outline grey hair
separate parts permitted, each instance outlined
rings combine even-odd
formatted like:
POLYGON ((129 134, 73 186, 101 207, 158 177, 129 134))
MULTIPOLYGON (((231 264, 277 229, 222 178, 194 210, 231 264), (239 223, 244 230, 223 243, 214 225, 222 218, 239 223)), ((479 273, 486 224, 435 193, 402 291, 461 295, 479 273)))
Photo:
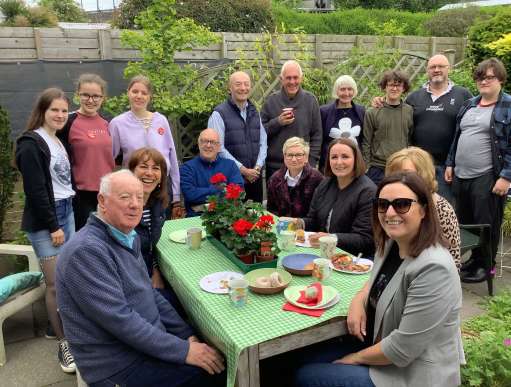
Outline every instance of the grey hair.
POLYGON ((101 194, 104 196, 108 196, 111 192, 111 182, 113 177, 120 175, 126 175, 131 176, 136 178, 136 176, 128 169, 120 169, 120 170, 109 173, 101 177, 100 181, 99 194, 101 194))
POLYGON ((293 60, 289 60, 285 62, 284 63, 281 68, 280 75, 282 78, 287 67, 293 65, 297 66, 299 73, 300 77, 303 77, 303 73, 302 69, 300 65, 297 61, 293 60))
POLYGON ((283 147, 283 153, 285 154, 287 149, 291 147, 298 146, 302 148, 304 152, 307 156, 309 155, 310 147, 308 143, 302 138, 298 137, 291 137, 284 142, 283 147))
POLYGON ((347 86, 351 87, 354 91, 353 99, 357 96, 358 92, 358 90, 357 85, 355 81, 351 76, 347 75, 341 75, 341 76, 337 78, 334 84, 332 92, 332 96, 335 100, 336 99, 338 98, 337 94, 337 90, 342 86, 347 86))

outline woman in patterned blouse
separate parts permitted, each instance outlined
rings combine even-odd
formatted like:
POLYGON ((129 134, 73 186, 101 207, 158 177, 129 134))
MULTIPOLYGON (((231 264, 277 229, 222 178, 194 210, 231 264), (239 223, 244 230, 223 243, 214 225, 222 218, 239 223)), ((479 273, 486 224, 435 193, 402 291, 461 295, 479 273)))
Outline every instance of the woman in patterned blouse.
POLYGON ((435 177, 435 170, 432 158, 430 154, 422 149, 417 147, 409 147, 396 152, 389 157, 386 164, 385 176, 402 171, 411 171, 415 172, 424 179, 433 195, 433 199, 435 204, 442 231, 442 235, 449 245, 449 250, 454 260, 456 265, 459 269, 461 263, 460 246, 460 234, 458 221, 454 209, 447 200, 437 193, 438 184, 435 177))

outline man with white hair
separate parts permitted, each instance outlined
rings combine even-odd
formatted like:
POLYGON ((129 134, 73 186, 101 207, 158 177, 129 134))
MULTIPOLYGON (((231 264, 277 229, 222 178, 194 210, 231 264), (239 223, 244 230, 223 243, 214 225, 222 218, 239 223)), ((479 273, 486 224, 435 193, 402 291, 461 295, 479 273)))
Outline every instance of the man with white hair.
POLYGON ((97 213, 90 215, 86 225, 67 244, 58 258, 56 280, 58 306, 64 329, 77 365, 84 380, 92 387, 120 385, 175 386, 199 386, 216 384, 218 378, 209 376, 221 373, 224 369, 223 360, 218 352, 204 343, 200 343, 190 327, 184 322, 174 309, 152 286, 140 250, 140 242, 134 229, 141 219, 143 207, 143 185, 129 170, 121 170, 105 176, 101 179, 97 213))
POLYGON ((273 173, 279 169, 283 163, 282 146, 287 139, 295 136, 303 139, 310 144, 309 162, 312 167, 317 167, 320 156, 322 140, 322 131, 320 111, 318 101, 313 94, 302 89, 301 85, 303 78, 302 70, 298 62, 291 60, 283 64, 280 75, 281 89, 268 97, 265 102, 261 111, 261 118, 268 135, 268 149, 266 163, 266 177, 268 181, 273 173))

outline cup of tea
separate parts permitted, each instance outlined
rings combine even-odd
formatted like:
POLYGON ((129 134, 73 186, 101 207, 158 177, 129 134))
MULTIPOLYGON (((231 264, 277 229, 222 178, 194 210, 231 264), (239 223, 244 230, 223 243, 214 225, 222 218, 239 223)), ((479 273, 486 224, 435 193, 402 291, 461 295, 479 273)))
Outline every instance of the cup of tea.
POLYGON ((192 250, 196 250, 200 248, 201 247, 202 235, 202 229, 197 227, 195 227, 187 230, 186 243, 188 247, 192 250))
POLYGON ((321 257, 326 258, 331 258, 335 253, 338 239, 336 235, 332 235, 323 236, 319 238, 320 252, 321 257))
POLYGON ((313 267, 312 276, 318 280, 319 281, 324 281, 330 277, 331 273, 330 260, 325 258, 318 258, 313 260, 313 267))
POLYGON ((278 241, 278 245, 280 249, 285 251, 289 251, 293 249, 295 244, 295 231, 283 230, 280 233, 278 241))
POLYGON ((229 281, 229 294, 232 304, 236 307, 241 307, 246 305, 248 297, 248 288, 249 282, 245 279, 233 279, 229 281))
POLYGON ((290 107, 287 107, 282 109, 283 112, 288 114, 291 118, 294 118, 294 108, 290 107))

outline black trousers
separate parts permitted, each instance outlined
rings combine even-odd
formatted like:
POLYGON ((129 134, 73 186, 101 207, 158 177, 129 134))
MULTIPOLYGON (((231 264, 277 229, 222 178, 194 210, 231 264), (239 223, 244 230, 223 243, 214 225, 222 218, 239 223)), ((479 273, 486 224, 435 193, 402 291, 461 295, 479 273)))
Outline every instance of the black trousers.
POLYGON ((490 224, 490 243, 482 246, 479 248, 472 250, 472 258, 476 260, 479 267, 490 270, 488 257, 491 257, 492 267, 495 266, 495 260, 498 247, 506 197, 497 195, 491 192, 497 179, 492 172, 491 172, 476 178, 468 179, 462 179, 455 176, 453 180, 452 187, 453 194, 455 198, 457 216, 460 224, 490 224))
POLYGON ((77 190, 73 199, 73 209, 75 221, 75 230, 77 231, 82 228, 85 224, 91 212, 95 212, 97 208, 98 203, 97 199, 98 191, 89 191, 77 190))
POLYGON ((246 199, 250 199, 256 202, 262 203, 263 199, 263 180, 261 175, 257 180, 251 183, 247 181, 249 180, 244 179, 244 187, 246 194, 246 199))

